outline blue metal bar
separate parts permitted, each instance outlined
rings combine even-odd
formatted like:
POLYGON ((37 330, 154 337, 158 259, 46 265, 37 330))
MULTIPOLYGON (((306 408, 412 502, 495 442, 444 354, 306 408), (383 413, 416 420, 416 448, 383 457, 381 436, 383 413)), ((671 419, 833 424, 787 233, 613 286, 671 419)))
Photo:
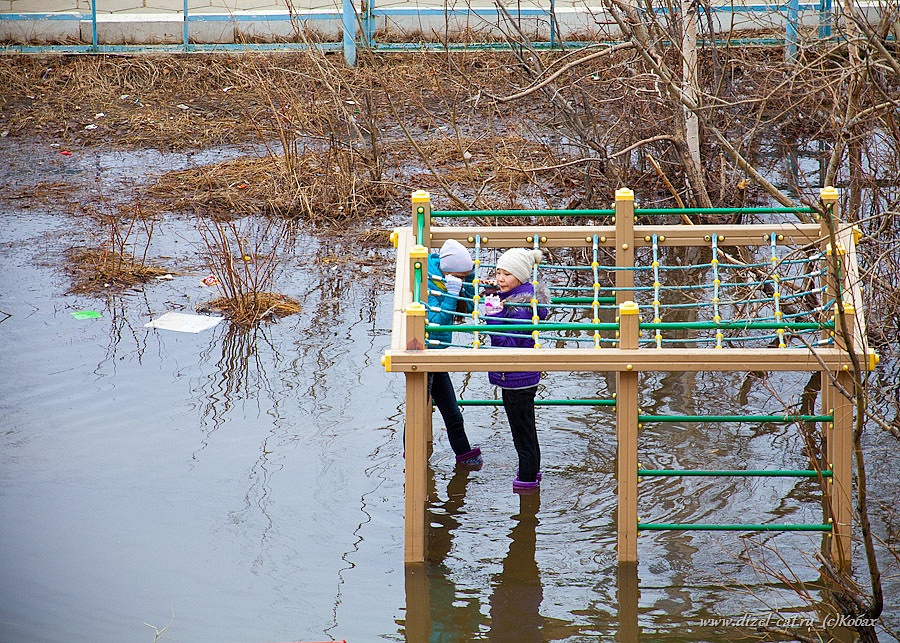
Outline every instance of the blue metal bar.
POLYGON ((97 14, 96 4, 97 0, 92 0, 91 3, 92 34, 92 46, 95 50, 98 46, 97 14))
POLYGON ((550 0, 550 12, 549 16, 550 38, 550 44, 551 48, 556 48, 556 32, 555 34, 556 25, 555 0, 550 0))
POLYGON ((183 46, 186 52, 189 46, 189 0, 184 0, 183 5, 183 46))
POLYGON ((355 67, 357 55, 355 38, 356 26, 356 14, 354 5, 352 0, 343 0, 342 8, 343 10, 343 31, 342 38, 345 63, 348 67, 355 67))
POLYGON ((786 17, 785 48, 785 61, 789 64, 793 64, 797 58, 798 52, 798 43, 799 39, 798 32, 798 19, 800 8, 799 0, 790 0, 787 9, 786 17))

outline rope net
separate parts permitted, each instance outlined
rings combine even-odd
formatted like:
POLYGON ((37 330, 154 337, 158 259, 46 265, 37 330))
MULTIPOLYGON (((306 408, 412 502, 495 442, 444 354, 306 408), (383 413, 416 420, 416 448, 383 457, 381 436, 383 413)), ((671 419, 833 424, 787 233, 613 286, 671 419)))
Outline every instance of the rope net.
MULTIPOLYGON (((513 321, 496 330, 484 323, 484 282, 493 275, 497 258, 504 249, 482 247, 480 236, 475 236, 474 251, 475 270, 474 297, 454 296, 440 290, 429 293, 469 303, 473 313, 454 313, 455 327, 426 324, 426 331, 455 331, 454 342, 444 343, 428 338, 429 346, 490 349, 486 336, 532 333, 538 347, 615 347, 618 343, 616 336, 617 292, 625 291, 640 309, 641 347, 725 348, 802 347, 830 345, 834 342, 828 321, 835 301, 827 296, 825 253, 810 247, 792 247, 773 233, 758 246, 724 247, 716 234, 708 235, 708 246, 661 247, 655 233, 649 246, 636 249, 634 267, 617 267, 609 249, 601 247, 596 235, 589 249, 542 249, 535 234, 534 248, 543 250, 547 259, 534 269, 533 281, 543 283, 551 292, 550 314, 546 321, 536 323, 537 311, 532 310, 532 320, 513 321), (634 286, 616 289, 616 272, 624 270, 634 272, 634 286), (518 323, 523 329, 508 328, 518 323)), ((529 304, 513 304, 537 308, 536 301, 529 304)))

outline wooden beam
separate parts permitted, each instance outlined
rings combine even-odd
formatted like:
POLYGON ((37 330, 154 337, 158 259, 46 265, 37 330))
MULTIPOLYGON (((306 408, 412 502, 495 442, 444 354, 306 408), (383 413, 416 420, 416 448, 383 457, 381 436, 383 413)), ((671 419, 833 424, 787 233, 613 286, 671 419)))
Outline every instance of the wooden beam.
POLYGON ((839 371, 852 366, 849 356, 839 348, 823 348, 813 351, 798 348, 778 349, 681 349, 674 348, 650 349, 522 349, 480 350, 447 348, 439 351, 386 351, 386 359, 392 372, 541 371, 602 371, 617 372, 626 369, 627 364, 640 371, 681 372, 722 371, 732 372, 751 371, 839 371))
MULTIPOLYGON (((783 243, 801 245, 820 243, 822 239, 820 226, 811 224, 765 224, 725 225, 699 224, 694 226, 671 225, 635 225, 633 246, 638 247, 648 247, 652 245, 652 235, 657 234, 660 246, 708 246, 711 235, 716 234, 726 238, 719 245, 736 246, 754 246, 767 245, 769 235, 774 232, 785 237, 783 243)), ((534 234, 547 239, 541 242, 541 247, 591 247, 593 235, 599 235, 601 247, 614 248, 617 242, 616 226, 503 226, 441 227, 431 226, 432 245, 437 248, 446 240, 452 238, 469 247, 473 247, 475 235, 482 235, 482 248, 502 248, 531 246, 534 234)))

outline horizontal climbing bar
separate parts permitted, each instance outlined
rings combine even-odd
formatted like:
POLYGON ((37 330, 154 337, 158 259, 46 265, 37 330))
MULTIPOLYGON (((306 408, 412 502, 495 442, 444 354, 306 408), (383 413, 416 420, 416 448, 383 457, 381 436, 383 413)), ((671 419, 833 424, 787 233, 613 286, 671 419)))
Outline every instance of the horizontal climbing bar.
POLYGON ((430 213, 432 218, 440 217, 451 218, 478 217, 502 217, 556 216, 560 217, 567 216, 585 217, 596 216, 612 216, 616 213, 614 209, 557 210, 549 209, 537 210, 480 210, 458 211, 440 211, 434 210, 430 213))
MULTIPOLYGON (((532 323, 510 324, 474 324, 440 325, 427 324, 426 329, 430 332, 491 332, 574 330, 588 331, 595 330, 617 331, 620 325, 616 323, 546 323, 532 323)), ((641 322, 639 328, 648 329, 673 330, 677 329, 714 330, 718 329, 775 330, 779 329, 792 330, 817 330, 834 327, 833 322, 826 323, 806 322, 735 322, 724 321, 718 323, 712 322, 641 322)))
POLYGON ((708 214, 712 215, 719 214, 743 213, 752 214, 804 213, 814 213, 815 209, 807 207, 751 207, 747 208, 737 207, 731 207, 729 208, 657 208, 635 209, 633 213, 637 216, 648 215, 689 214, 708 214))
POLYGON ((650 477, 654 476, 665 477, 693 476, 712 477, 814 477, 832 477, 832 470, 703 470, 679 470, 657 469, 638 469, 638 475, 650 477))
POLYGON ((808 422, 833 422, 833 415, 638 415, 638 422, 757 422, 780 423, 789 423, 797 421, 808 422))
POLYGON ((753 329, 758 330, 775 329, 798 330, 814 330, 829 329, 835 327, 833 322, 772 322, 752 321, 744 322, 735 320, 731 321, 726 320, 719 322, 640 322, 640 329, 655 329, 666 330, 689 329, 701 330, 708 329, 753 329))
POLYGON ((756 532, 785 532, 789 531, 806 532, 810 531, 823 532, 832 532, 832 525, 828 524, 706 524, 702 523, 688 524, 666 523, 638 523, 638 531, 644 530, 651 531, 664 531, 668 530, 679 531, 733 531, 756 532))
MULTIPOLYGON (((551 303, 556 304, 591 304, 595 301, 593 297, 583 296, 574 296, 570 297, 551 297, 551 303)), ((612 296, 597 297, 597 302, 603 304, 611 304, 616 302, 616 298, 612 296)))
MULTIPOLYGON (((616 403, 614 399, 536 399, 534 402, 535 406, 605 406, 614 407, 616 403)), ((502 405, 502 400, 465 400, 461 399, 457 401, 460 406, 498 406, 502 405)))
POLYGON ((619 329, 619 324, 615 323, 543 323, 539 324, 523 323, 521 324, 468 324, 446 325, 434 325, 428 324, 425 329, 429 332, 478 332, 482 333, 493 332, 537 331, 592 330, 598 330, 615 331, 619 329))

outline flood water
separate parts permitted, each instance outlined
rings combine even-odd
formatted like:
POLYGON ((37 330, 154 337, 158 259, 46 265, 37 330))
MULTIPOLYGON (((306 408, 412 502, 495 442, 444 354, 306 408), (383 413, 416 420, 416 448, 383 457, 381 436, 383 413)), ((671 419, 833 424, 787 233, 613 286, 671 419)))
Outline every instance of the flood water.
MULTIPOLYGON (((634 572, 616 567, 614 414, 606 408, 544 407, 537 409, 544 475, 540 495, 519 497, 510 490, 517 460, 501 408, 472 406, 464 411, 470 440, 484 450, 485 467, 475 472, 457 471, 438 415, 430 471, 428 564, 423 568, 403 566, 403 375, 385 373, 379 359, 389 344, 393 280, 390 273, 357 263, 352 246, 298 232, 277 284, 303 304, 302 313, 246 333, 223 324, 196 334, 146 328, 145 323, 167 311, 192 312, 215 294, 203 286, 197 227, 188 217, 168 216, 159 221, 149 254, 179 274, 138 288, 96 296, 65 294, 71 284, 62 269, 64 250, 91 236, 87 224, 70 214, 38 208, 4 211, 0 223, 0 642, 151 641, 159 641, 261 643, 277 641, 725 641, 758 640, 753 628, 706 625, 705 618, 809 618, 818 632, 817 590, 803 598, 783 581, 816 582, 820 534, 643 533, 639 540, 639 564, 634 572), (95 309, 99 319, 75 319, 71 312, 95 309)), ((693 478, 642 482, 639 515, 652 522, 821 522, 817 483, 790 479, 693 478)), ((657 425, 640 436, 641 465, 657 468, 807 468, 797 426, 759 424, 657 425)), ((742 374, 643 375, 640 400, 645 413, 779 413, 804 383, 800 375, 745 382, 742 374)), ((869 458, 875 527, 884 536, 897 525, 889 504, 896 491, 898 456, 869 458)), ((554 373, 543 379, 540 398, 611 397, 615 382, 603 373, 554 373)), ((485 374, 453 374, 459 393, 467 398, 495 398, 485 374)), ((888 622, 899 627, 897 575, 886 578, 888 622)), ((898 451, 888 435, 872 431, 868 446, 882 454, 898 451)), ((120 158, 97 170, 119 180, 120 158)), ((864 569, 859 544, 853 548, 858 570, 864 569)))

